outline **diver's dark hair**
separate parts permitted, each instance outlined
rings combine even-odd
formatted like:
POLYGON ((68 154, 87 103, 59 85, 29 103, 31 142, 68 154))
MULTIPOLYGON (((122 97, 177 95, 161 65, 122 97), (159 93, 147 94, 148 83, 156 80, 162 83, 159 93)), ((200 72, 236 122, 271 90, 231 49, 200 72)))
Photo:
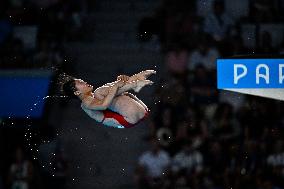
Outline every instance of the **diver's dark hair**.
POLYGON ((73 93, 77 91, 76 87, 75 86, 75 78, 73 78, 64 83, 62 87, 63 91, 65 94, 66 95, 73 98, 78 97, 73 93))
POLYGON ((59 82, 61 86, 61 92, 65 95, 72 98, 77 98, 77 96, 73 93, 77 91, 75 84, 75 79, 77 78, 68 75, 64 73, 65 74, 60 74, 59 77, 60 82, 59 82))

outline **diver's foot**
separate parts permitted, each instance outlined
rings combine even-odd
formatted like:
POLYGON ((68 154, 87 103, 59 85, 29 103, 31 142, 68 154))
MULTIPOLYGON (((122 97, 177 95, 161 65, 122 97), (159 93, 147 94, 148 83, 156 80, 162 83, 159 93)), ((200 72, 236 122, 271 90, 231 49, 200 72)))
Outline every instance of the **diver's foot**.
POLYGON ((137 81, 136 82, 136 86, 133 90, 137 93, 145 86, 149 85, 153 85, 151 84, 155 83, 149 80, 139 80, 137 81))
POLYGON ((136 76, 136 79, 141 80, 145 80, 150 76, 153 74, 156 74, 156 71, 154 70, 144 70, 146 71, 142 71, 134 75, 135 78, 136 76))

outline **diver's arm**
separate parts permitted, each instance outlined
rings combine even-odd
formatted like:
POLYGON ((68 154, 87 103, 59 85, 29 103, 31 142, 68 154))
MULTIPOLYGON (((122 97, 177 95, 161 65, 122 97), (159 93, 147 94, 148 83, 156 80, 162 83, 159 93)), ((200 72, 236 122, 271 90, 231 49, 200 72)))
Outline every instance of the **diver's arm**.
POLYGON ((97 110, 105 110, 107 107, 104 106, 103 101, 101 101, 95 98, 91 97, 87 97, 87 99, 82 100, 82 104, 88 109, 97 110))
POLYGON ((115 84, 114 85, 109 87, 109 91, 105 98, 102 100, 100 100, 96 98, 91 97, 87 97, 87 99, 84 99, 82 102, 87 108, 95 110, 104 110, 108 108, 116 94, 118 89, 121 85, 121 82, 119 82, 115 84))
MULTIPOLYGON (((117 80, 113 82, 107 83, 95 90, 97 91, 99 89, 103 89, 108 88, 118 83, 118 82, 122 82, 126 83, 129 79, 130 77, 126 75, 119 75, 117 78, 117 80)), ((122 87, 121 85, 120 87, 122 87)))

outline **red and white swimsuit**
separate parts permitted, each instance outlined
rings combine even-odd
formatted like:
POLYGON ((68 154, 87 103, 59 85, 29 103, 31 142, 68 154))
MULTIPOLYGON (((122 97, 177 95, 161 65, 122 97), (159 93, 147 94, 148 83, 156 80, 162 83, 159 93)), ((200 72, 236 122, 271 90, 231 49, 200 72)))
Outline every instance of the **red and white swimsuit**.
POLYGON ((107 126, 119 128, 130 128, 136 125, 146 118, 149 114, 150 110, 146 109, 144 117, 135 123, 134 124, 130 123, 120 114, 109 109, 103 110, 94 110, 86 108, 83 104, 81 104, 81 108, 92 118, 98 121, 98 112, 101 112, 103 115, 103 119, 100 121, 98 122, 102 123, 107 126), (115 120, 113 121, 105 122, 105 120, 108 118, 115 120))
POLYGON ((136 125, 146 118, 149 114, 149 110, 146 109, 146 111, 144 117, 137 122, 133 124, 128 122, 122 115, 109 109, 105 109, 107 110, 100 111, 103 113, 104 117, 102 121, 100 122, 102 123, 104 122, 106 118, 110 118, 114 119, 121 125, 125 128, 130 128, 136 125))

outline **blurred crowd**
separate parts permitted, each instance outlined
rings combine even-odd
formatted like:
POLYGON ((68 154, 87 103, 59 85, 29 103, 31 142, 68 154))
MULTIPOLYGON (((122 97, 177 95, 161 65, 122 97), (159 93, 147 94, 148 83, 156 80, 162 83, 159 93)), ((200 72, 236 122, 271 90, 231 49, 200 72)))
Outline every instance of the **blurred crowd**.
POLYGON ((83 33, 85 27, 84 22, 88 12, 87 5, 88 1, 86 0, 81 1, 71 0, 49 0, 45 1, 25 0, 5 0, 0 2, 0 69, 16 69, 39 68, 62 67, 68 64, 68 59, 64 49, 64 42, 82 39, 83 33))
POLYGON ((150 131, 148 138, 151 148, 140 156, 137 165, 134 178, 137 188, 180 188, 201 189, 245 188, 269 189, 284 188, 284 143, 283 136, 284 120, 282 115, 283 103, 274 100, 225 91, 217 90, 216 77, 216 58, 244 55, 281 55, 283 51, 283 11, 284 1, 257 0, 243 1, 239 4, 248 2, 243 10, 248 10, 246 14, 233 17, 226 3, 234 1, 211 0, 190 1, 181 0, 177 1, 165 0, 162 6, 158 8, 155 15, 142 19, 139 25, 139 37, 142 42, 149 42, 153 36, 158 36, 165 62, 164 66, 167 72, 157 86, 155 103, 152 107, 153 111, 152 117, 149 123, 150 131), (282 28, 277 35, 276 44, 273 36, 277 30, 261 29, 268 25, 282 28), (246 35, 244 25, 254 26, 253 35, 246 35))
MULTIPOLYGON (((155 103, 150 107, 153 113, 149 123, 149 134, 147 138, 152 147, 139 157, 134 175, 135 184, 139 188, 178 188, 205 189, 244 188, 271 189, 284 188, 284 143, 283 136, 284 121, 282 115, 283 103, 273 100, 230 92, 216 90, 216 58, 254 54, 279 55, 284 53, 283 23, 284 19, 284 0, 249 0, 245 1, 221 0, 162 0, 163 4, 157 9, 154 15, 143 18, 139 24, 139 41, 146 43, 156 37, 159 41, 164 59, 165 74, 161 80, 155 93, 155 103), (226 2, 230 2, 235 9, 231 9, 226 2)), ((85 18, 89 10, 87 5, 93 0, 48 0, 44 1, 28 0, 5 0, 0 2, 0 69, 45 68, 57 67, 70 69, 69 60, 64 49, 65 42, 83 39, 85 18)), ((9 149, 0 147, 0 153, 5 155, 1 157, 0 172, 0 188, 24 189, 37 188, 65 188, 68 171, 68 162, 60 143, 53 134, 40 139, 47 141, 39 145, 37 159, 31 157, 30 149, 26 149, 27 144, 12 143, 24 139, 8 139, 2 131, 0 137, 1 143, 9 143, 9 149)), ((12 134, 6 136, 17 136, 12 129, 12 134)), ((23 137, 20 132, 17 137, 23 137)), ((43 131, 46 135, 49 131, 43 131)))
MULTIPOLYGON (((66 43, 80 40, 85 40, 83 34, 86 30, 85 25, 85 20, 89 12, 87 4, 90 2, 87 0, 78 1, 74 0, 48 0, 44 1, 26 0, 4 0, 0 2, 0 70, 33 69, 50 69, 54 68, 58 69, 71 70, 73 61, 65 51, 65 47, 66 43)), ((65 188, 68 175, 68 162, 63 149, 55 134, 55 128, 34 121, 35 127, 26 128, 27 123, 25 121, 16 129, 8 126, 1 128, 0 135, 0 189, 12 189, 65 188), (26 141, 31 138, 34 141, 26 141)), ((7 121, 8 125, 16 121, 11 119, 11 121, 7 121)))
POLYGON ((0 133, 1 145, 0 152, 1 150, 0 165, 0 189, 46 189, 52 188, 57 189, 65 189, 70 178, 69 169, 69 161, 62 145, 61 140, 57 137, 58 135, 53 127, 49 125, 35 127, 25 128, 23 124, 21 128, 16 129, 8 126, 8 128, 2 128, 0 133))

